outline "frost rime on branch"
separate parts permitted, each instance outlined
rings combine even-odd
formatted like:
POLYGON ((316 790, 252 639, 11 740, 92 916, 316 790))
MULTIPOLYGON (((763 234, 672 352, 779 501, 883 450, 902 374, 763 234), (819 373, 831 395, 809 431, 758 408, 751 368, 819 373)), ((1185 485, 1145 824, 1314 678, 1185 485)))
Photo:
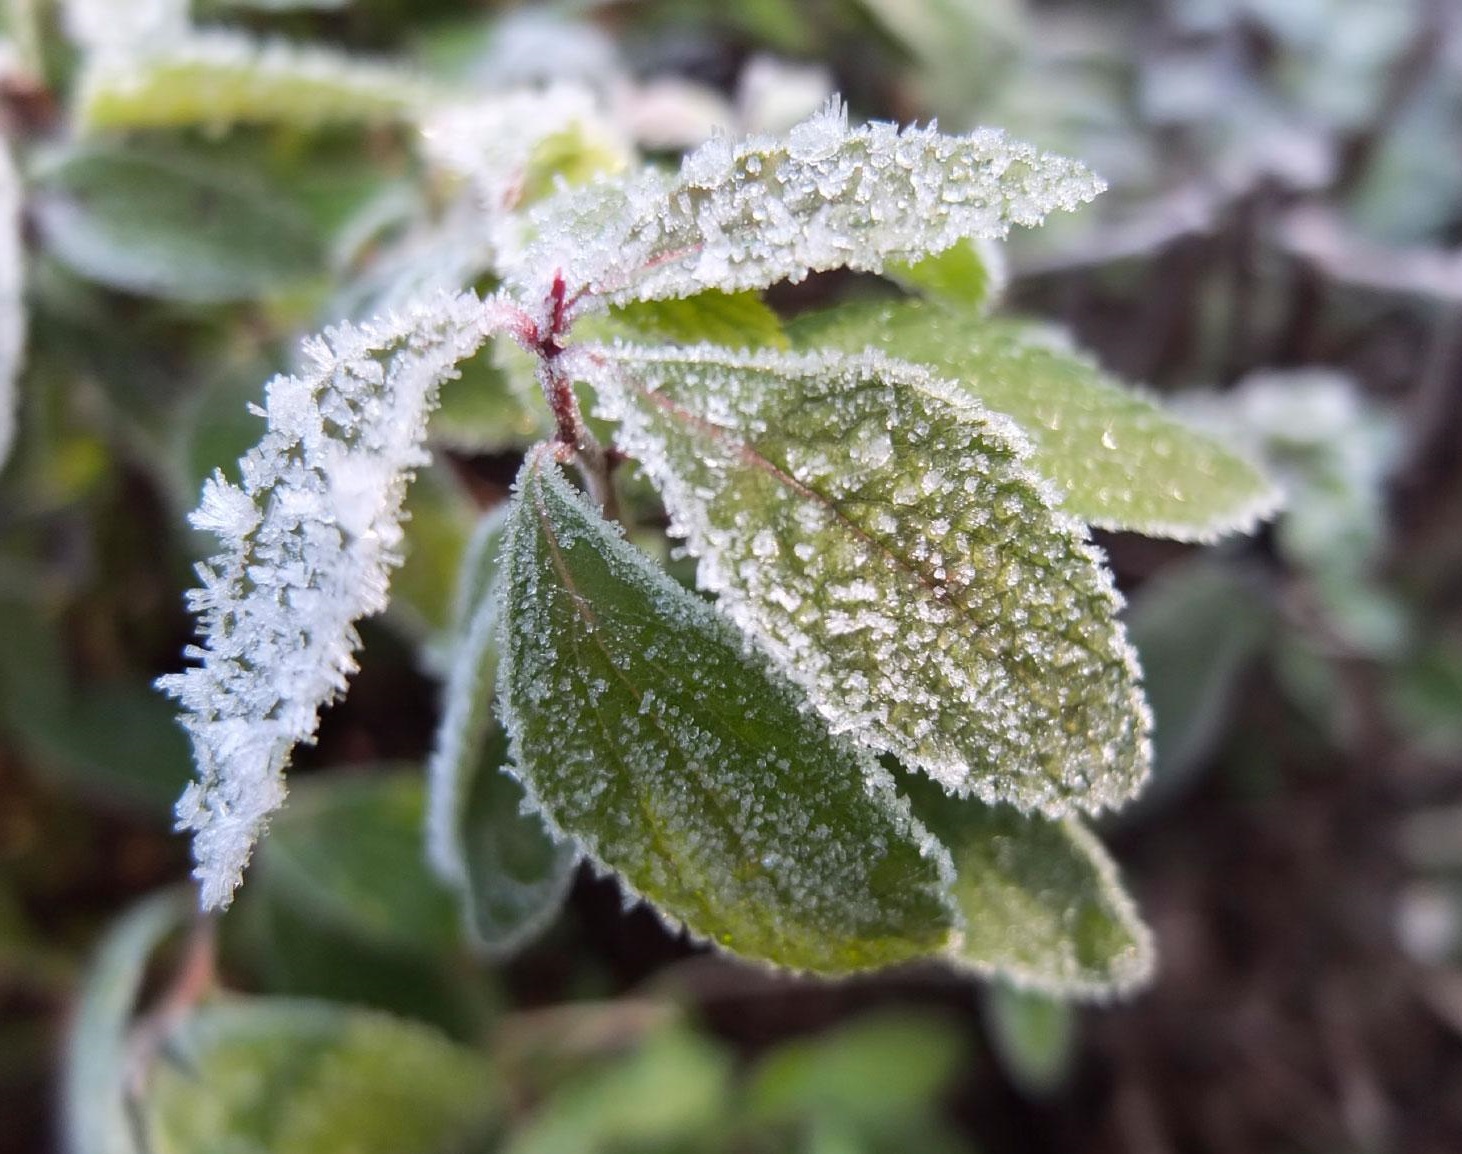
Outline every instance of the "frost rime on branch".
POLYGON ((190 606, 199 616, 203 643, 187 652, 203 664, 160 680, 159 686, 181 702, 200 773, 177 804, 179 827, 195 831, 194 853, 205 909, 227 906, 263 824, 284 799, 283 772, 294 744, 314 737, 320 708, 343 692, 360 641, 353 622, 385 608, 390 569, 400 562, 402 500, 411 471, 429 460, 422 443, 439 387, 507 316, 502 300, 450 295, 370 324, 335 328, 305 344, 306 367, 297 375, 276 377, 267 385, 266 433, 241 461, 241 486, 217 474, 207 482, 192 524, 219 535, 225 549, 198 569, 202 586, 190 593, 190 606))

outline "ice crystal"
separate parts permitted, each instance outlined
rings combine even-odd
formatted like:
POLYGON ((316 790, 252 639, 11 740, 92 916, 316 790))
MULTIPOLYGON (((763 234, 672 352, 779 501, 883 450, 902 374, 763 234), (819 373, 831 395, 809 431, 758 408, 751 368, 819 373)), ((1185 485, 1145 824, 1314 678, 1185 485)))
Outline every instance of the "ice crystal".
POLYGON ((194 831, 195 872, 206 908, 227 906, 263 824, 284 798, 283 770, 295 743, 313 738, 320 708, 344 691, 359 641, 353 622, 384 608, 390 571, 399 561, 401 503, 411 471, 428 460, 423 447, 427 420, 440 386, 502 320, 503 303, 465 294, 432 302, 370 324, 332 329, 305 344, 306 366, 296 375, 275 377, 267 387, 265 436, 240 462, 241 485, 217 475, 207 482, 191 523, 220 537, 224 550, 197 569, 202 585, 190 594, 204 643, 187 651, 202 664, 160 680, 160 686, 180 701, 200 778, 187 789, 176 807, 180 827, 194 831))
POLYGON ((570 486, 543 452, 534 451, 523 468, 503 550, 507 630, 499 692, 515 760, 534 806, 596 860, 612 867, 667 914, 732 951, 790 966, 833 973, 884 964, 940 949, 954 936, 955 917, 945 894, 952 879, 947 853, 912 816, 889 776, 867 753, 827 732, 788 683, 715 612, 632 547, 570 486))
POLYGON ((0 141, 0 468, 4 467, 14 441, 18 401, 17 384, 23 350, 25 323, 23 293, 22 186, 8 147, 0 141))
POLYGON ((1055 209, 1072 209, 1101 192, 1102 182, 1074 161, 1046 154, 988 128, 963 136, 944 136, 935 126, 902 128, 885 122, 849 128, 846 111, 836 100, 780 138, 754 137, 737 144, 718 136, 687 155, 675 177, 652 172, 564 193, 534 215, 542 235, 511 271, 514 281, 532 289, 546 270, 561 269, 567 282, 615 303, 692 295, 713 287, 725 290, 758 289, 839 266, 878 273, 887 261, 910 261, 945 250, 962 238, 1002 238, 1012 225, 1035 225, 1055 209))
POLYGON ((878 355, 735 354, 713 346, 661 350, 621 345, 582 350, 581 369, 600 389, 603 416, 620 421, 617 443, 646 468, 699 564, 699 578, 743 629, 767 647, 805 688, 828 723, 927 772, 953 791, 1057 815, 1118 804, 1135 792, 1148 770, 1148 720, 1135 661, 1116 616, 1121 601, 1081 525, 1054 508, 1057 498, 1024 464, 1030 448, 1013 424, 926 370, 878 355))

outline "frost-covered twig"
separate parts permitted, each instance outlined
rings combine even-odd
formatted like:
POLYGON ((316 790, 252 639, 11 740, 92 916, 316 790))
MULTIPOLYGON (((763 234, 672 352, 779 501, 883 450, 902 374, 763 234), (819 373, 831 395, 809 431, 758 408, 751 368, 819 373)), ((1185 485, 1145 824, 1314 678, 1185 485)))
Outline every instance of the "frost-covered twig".
POLYGON ((298 375, 276 377, 267 388, 265 437, 241 461, 241 486, 214 475, 191 522, 220 536, 225 549, 198 569, 203 585, 191 593, 191 605, 200 616, 204 643, 188 652, 203 663, 159 683, 184 706, 183 724, 192 737, 200 780, 191 785, 177 804, 180 827, 196 831, 194 851, 204 907, 226 907, 266 818, 284 799, 283 771, 294 744, 314 737, 320 708, 343 691, 359 641, 353 622, 385 608, 390 569, 399 563, 401 505, 410 471, 428 461, 422 442, 439 387, 490 333, 507 324, 512 311, 502 299, 448 295, 371 324, 336 328, 305 344, 306 366, 298 375))

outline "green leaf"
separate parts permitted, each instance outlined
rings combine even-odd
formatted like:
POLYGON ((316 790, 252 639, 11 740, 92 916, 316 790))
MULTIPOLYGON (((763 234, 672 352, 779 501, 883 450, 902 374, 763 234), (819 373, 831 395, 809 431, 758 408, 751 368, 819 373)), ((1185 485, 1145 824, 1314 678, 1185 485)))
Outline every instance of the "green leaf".
POLYGON ((481 519, 463 565, 453 632, 457 640, 445 689, 446 704, 428 768, 429 793, 427 827, 427 857, 437 875, 461 894, 465 924, 475 943, 490 955, 511 954, 544 929, 560 907, 572 881, 578 857, 575 845, 549 837, 538 814, 523 812, 525 796, 522 786, 505 771, 508 759, 507 739, 493 718, 491 707, 499 660, 500 586, 495 580, 507 506, 481 519))
POLYGON ((429 1028, 379 1013, 318 1002, 278 999, 234 999, 206 1006, 189 1016, 173 1034, 148 1083, 142 1108, 153 1154, 383 1154, 451 1152, 486 1133, 500 1108, 498 1091, 485 1060, 429 1028))
POLYGON ((984 1006, 989 1040, 1008 1078, 1027 1093, 1038 1096, 1050 1093, 1064 1081, 1074 1059, 1076 1024, 1074 1011, 1069 1004, 1038 993, 1014 988, 998 981, 985 988, 984 1006))
POLYGON ((192 905, 191 894, 178 889, 155 894, 133 908, 109 932, 92 963, 68 1037, 62 1085, 62 1120, 66 1154, 139 1154, 127 1098, 129 1049, 126 1039, 150 958, 159 943, 186 920, 192 905))
POLYGON ((778 317, 755 292, 727 293, 712 289, 690 297, 629 303, 611 309, 607 318, 587 318, 576 326, 576 335, 587 339, 612 338, 616 336, 643 342, 651 341, 685 345, 706 342, 737 349, 787 348, 788 340, 778 317))
POLYGON ((906 1012, 869 1014, 826 1035, 784 1043, 761 1060, 753 1070, 748 1085, 748 1113, 757 1121, 788 1122, 823 1113, 840 1119, 860 1130, 907 1120, 924 1111, 955 1076, 967 1049, 960 1031, 949 1022, 928 1015, 906 1012))
POLYGON ((271 822, 271 834, 258 849, 258 868, 275 892, 287 894, 292 905, 363 940, 400 950, 419 952, 449 951, 459 942, 458 920, 451 898, 422 862, 420 833, 424 819, 424 791, 419 769, 403 767, 394 770, 328 773, 304 778, 292 792, 289 803, 271 822))
POLYGON ((124 291, 200 303, 240 300, 277 293, 320 275, 325 263, 324 244, 306 215, 289 205, 256 177, 227 165, 209 165, 177 155, 102 147, 77 147, 57 154, 34 174, 33 217, 45 247, 78 275, 124 291))
POLYGON ((910 291, 938 302, 973 312, 986 313, 996 303, 1004 284, 1003 256, 993 242, 963 240, 945 251, 915 263, 893 262, 884 267, 884 276, 910 291))
POLYGON ((616 441, 658 484, 674 524, 700 562, 699 581, 803 686, 831 726, 930 774, 951 790, 1057 814, 1118 804, 1134 794, 1148 770, 1147 716, 1133 656, 1115 614, 1120 601, 1081 527, 1053 508, 1044 485, 1025 468, 1022 441, 1009 423, 921 368, 878 357, 739 355, 708 346, 682 350, 617 347, 588 349, 582 363, 600 390, 604 416, 622 420, 616 441))
POLYGON ((1277 622, 1261 574, 1246 573, 1238 566, 1201 559, 1171 567, 1143 586, 1127 613, 1129 634, 1141 660, 1154 721, 1154 787, 1138 804, 1145 805, 1181 785, 1208 758, 1224 731, 1239 678, 1246 666, 1263 650, 1277 622))
POLYGON ((957 384, 988 409, 1009 415, 1033 443, 1029 465, 1064 492, 1063 509, 1093 525, 1185 540, 1210 540, 1226 532, 1249 531, 1277 509, 1278 492, 1254 466, 1210 437, 1191 428, 1146 397, 1116 382, 1085 357, 1036 340, 1026 327, 924 302, 907 301, 888 303, 855 303, 799 320, 792 328, 797 346, 854 352, 872 346, 900 359, 922 364, 957 384))
POLYGON ((518 387, 519 383, 493 361, 492 354, 485 350, 460 365, 461 379, 449 383, 442 389, 440 406, 432 414, 428 430, 429 439, 436 444, 466 453, 484 454, 524 449, 552 432, 551 417, 539 398, 518 387))
POLYGON ((544 1102, 532 1119, 506 1145, 504 1154, 593 1154, 599 1151, 660 1149, 660 1143, 700 1141, 683 1149, 705 1150, 727 1109, 731 1080, 731 1057, 683 1027, 678 1026, 653 1034, 635 1053, 605 1068, 595 1069, 575 1077, 544 1102))
POLYGON ((906 774, 900 779, 919 818, 945 843, 954 859, 957 879, 953 891, 966 921, 963 941, 949 956, 954 963, 983 974, 1000 975, 1021 986, 1064 997, 1104 996, 1129 990, 1148 980, 1154 963, 1150 935, 1118 880, 1116 867, 1093 834, 1073 819, 1058 821, 1020 813, 1007 805, 988 806, 972 799, 956 800, 919 775, 906 774))
POLYGON ((284 41, 258 41, 229 30, 198 32, 179 43, 165 45, 142 56, 93 56, 78 81, 75 109, 76 126, 83 132, 192 127, 219 130, 241 124, 277 124, 307 128, 339 123, 372 124, 403 122, 424 106, 429 96, 426 87, 394 67, 360 62, 324 49, 294 46, 284 41))
POLYGON ((457 579, 476 518, 476 508, 469 492, 444 461, 419 469, 402 507, 410 524, 403 547, 404 561, 391 578, 392 600, 389 611, 394 620, 403 624, 407 636, 420 641, 448 629, 457 579))
POLYGON ((619 872, 631 888, 695 932, 736 953, 790 967, 832 973, 879 966, 939 950, 952 936, 942 851, 913 820, 877 763, 827 733, 800 698, 707 604, 681 588, 624 541, 565 481, 543 450, 532 452, 519 480, 504 550, 506 647, 499 687, 516 764, 534 805, 594 858, 619 872))

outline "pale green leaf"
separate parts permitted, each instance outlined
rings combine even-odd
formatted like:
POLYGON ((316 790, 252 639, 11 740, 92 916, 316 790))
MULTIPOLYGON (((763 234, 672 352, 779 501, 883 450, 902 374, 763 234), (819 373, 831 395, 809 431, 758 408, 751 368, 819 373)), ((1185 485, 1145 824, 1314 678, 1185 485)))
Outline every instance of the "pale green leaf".
POLYGON ((191 908, 190 896, 183 891, 167 891, 148 898, 128 912, 109 932, 91 965, 70 1030, 62 1079, 62 1122, 66 1154, 139 1154, 128 1106, 129 1054, 128 1033, 151 955, 161 941, 184 922, 191 908))
POLYGON ((1075 1011, 1069 1004, 1038 993, 997 982, 985 987, 984 1008, 989 1040, 1006 1074, 1016 1085, 1029 1094, 1040 1096, 1057 1088, 1067 1076, 1075 1056, 1076 1028, 1075 1011))
POLYGON ((910 818, 889 777, 871 758, 828 734, 797 694, 707 604, 676 584, 600 519, 540 450, 531 454, 520 479, 504 552, 506 643, 500 690, 517 768, 535 805, 597 860, 621 873, 628 886, 695 933, 737 953, 786 966, 831 973, 883 965, 939 950, 952 936, 943 850, 910 818))
POLYGON ((278 124, 308 128, 334 124, 406 122, 425 106, 430 94, 424 85, 393 66, 361 62, 322 48, 296 46, 284 41, 257 41, 236 31, 219 29, 190 33, 185 39, 139 53, 99 54, 88 59, 78 83, 74 117, 81 132, 198 127, 217 130, 240 124, 278 124))
POLYGON ((291 792, 289 803, 271 822, 270 833, 258 850, 258 869, 272 892, 317 923, 330 925, 361 940, 392 949, 417 952, 448 952, 459 941, 458 920, 451 896, 427 869, 420 851, 425 802, 420 771, 411 766, 363 771, 337 771, 305 777, 291 792))
POLYGON ((420 468, 402 506, 409 528, 402 547, 403 561, 392 579, 392 599, 388 615, 412 640, 423 641, 447 629, 452 615, 457 578, 474 526, 476 509, 470 493, 444 461, 420 468))
POLYGON ((700 560, 699 582, 810 691, 811 701, 833 727, 931 774, 952 791, 1059 814, 1116 805, 1136 792, 1148 769, 1147 717, 1134 658, 1116 616, 1120 601, 1081 527, 1057 511, 1047 490, 1024 464, 1024 441, 1009 422, 921 368, 880 357, 738 355, 709 346, 682 350, 621 347, 588 349, 581 364, 600 388, 605 416, 621 420, 617 442, 659 485, 674 525, 700 560))
POLYGON ((1249 531, 1278 507, 1278 493, 1270 481, 1242 456, 1164 410, 1150 398, 1118 383, 1085 357, 1039 340, 1022 326, 922 301, 852 304, 798 321, 792 334, 799 346, 853 352, 872 346, 901 359, 921 364, 957 383, 984 406, 1014 419, 1033 444, 1030 466, 1063 490, 1065 510, 1095 526, 1187 540, 1209 540, 1228 531, 1249 531))
POLYGON ((507 506, 481 519, 463 563, 455 615, 455 647, 445 688, 445 707, 428 770, 427 854, 434 871, 461 895, 465 923, 476 944, 489 954, 509 954, 543 930, 560 907, 573 877, 579 853, 571 843, 550 838, 539 815, 523 812, 524 789, 505 772, 508 744, 491 711, 499 658, 500 589, 494 584, 507 506))
POLYGON ((966 1047, 959 1029, 946 1020, 906 1011, 869 1014, 818 1037, 786 1042, 760 1060, 751 1073, 747 1090, 749 1115, 757 1121, 788 1122, 822 1113, 838 1118, 858 1129, 904 1122, 927 1109, 958 1072, 966 1047))
POLYGON ((1127 614, 1129 634, 1141 660, 1154 720, 1154 770, 1152 788, 1139 802, 1143 807, 1177 789, 1208 758, 1223 735, 1240 675, 1264 648, 1276 627, 1275 612, 1261 574, 1247 573, 1237 566, 1200 558, 1166 570, 1141 588, 1127 614))
POLYGON ((427 1027, 380 1013, 321 1002, 280 999, 231 999, 197 1009, 174 1031, 149 1080, 142 1108, 152 1154, 396 1154, 456 1150, 487 1132, 500 1108, 500 1095, 486 1060, 427 1027))
POLYGON ((492 351, 484 350, 461 366, 461 378, 443 388, 440 406, 431 416, 428 432, 430 442, 471 455, 524 449, 552 432, 552 418, 538 393, 536 383, 505 371, 492 351), (523 387, 532 383, 533 392, 523 387))
POLYGON ((1094 835, 1074 819, 1056 820, 1022 814, 1010 807, 952 798, 924 778, 907 773, 901 780, 916 813, 950 849, 958 876, 953 891, 966 921, 963 942, 949 955, 954 964, 985 974, 1002 976, 1019 986, 1065 997, 1099 997, 1124 992, 1148 980, 1154 963, 1150 935, 1119 882, 1115 866, 1094 835))
POLYGON ((575 328, 575 335, 585 339, 611 339, 617 337, 646 342, 681 344, 713 343, 735 349, 786 348, 789 342, 778 317, 755 292, 726 293, 714 289, 689 297, 629 303, 611 309, 607 317, 588 317, 575 328))
POLYGON ((1003 253, 993 241, 963 240, 947 250, 912 264, 905 262, 890 262, 884 269, 885 276, 910 292, 966 310, 985 313, 996 303, 1004 287, 1005 271, 1003 253))
POLYGON ((83 146, 56 153, 33 173, 32 215, 45 248, 80 276, 126 291, 194 302, 230 301, 280 293, 322 273, 326 260, 323 240, 306 215, 288 203, 258 177, 236 168, 153 151, 83 146))
POLYGON ((601 1152, 662 1149, 661 1143, 689 1143, 683 1149, 705 1150, 723 1125, 731 1087, 731 1059, 707 1040, 676 1024, 649 1037, 636 1052, 606 1067, 592 1069, 574 1077, 549 1097, 530 1120, 506 1143, 505 1154, 597 1154, 601 1152))

